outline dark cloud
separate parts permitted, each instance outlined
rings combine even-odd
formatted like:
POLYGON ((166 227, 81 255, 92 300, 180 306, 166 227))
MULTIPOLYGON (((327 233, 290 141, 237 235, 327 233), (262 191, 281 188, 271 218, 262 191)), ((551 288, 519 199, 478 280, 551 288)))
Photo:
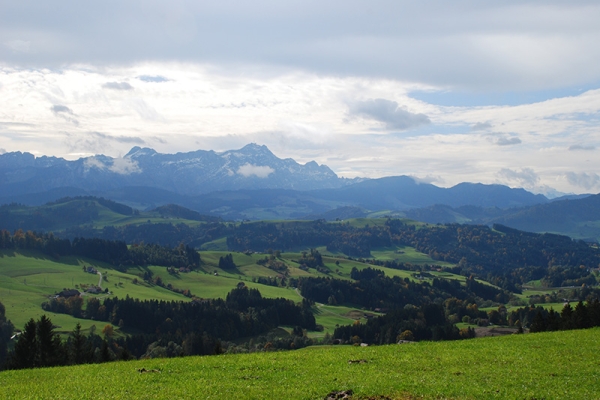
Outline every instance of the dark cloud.
POLYGON ((492 126, 490 123, 486 122, 483 123, 479 122, 471 126, 471 131, 481 131, 486 130, 492 128, 492 126))
POLYGON ((595 146, 591 145, 573 145, 569 147, 569 151, 590 151, 595 150, 595 146))
POLYGON ((572 185, 583 188, 589 190, 600 186, 600 176, 595 173, 581 173, 569 172, 565 174, 568 182, 572 185))
POLYGON ((376 120, 383 123, 387 129, 394 130, 404 130, 431 123, 429 118, 424 114, 416 114, 399 107, 397 102, 384 99, 373 99, 365 101, 360 101, 350 105, 350 115, 376 120))
POLYGON ((502 146, 508 146, 512 145, 521 144, 522 142, 520 138, 516 137, 500 137, 496 142, 497 145, 502 146))
POLYGON ((51 107, 51 111, 55 114, 54 115, 65 120, 66 121, 71 123, 77 126, 79 125, 79 121, 75 118, 74 119, 75 114, 70 108, 64 105, 54 105, 51 107))
POLYGON ((140 80, 146 82, 158 83, 165 82, 169 81, 169 79, 165 77, 159 75, 155 76, 144 75, 136 77, 140 80))
POLYGON ((451 2, 439 0, 424 2, 385 0, 374 5, 365 1, 242 2, 229 0, 218 2, 183 0, 175 2, 145 1, 119 2, 117 17, 112 3, 100 2, 44 2, 24 0, 20 1, 3 1, 0 22, 4 42, 0 44, 1 61, 44 67, 76 63, 103 64, 130 63, 142 60, 175 60, 240 66, 245 71, 249 65, 258 66, 291 67, 333 75, 375 76, 455 87, 511 89, 563 87, 584 82, 597 82, 600 72, 596 66, 599 59, 597 22, 600 11, 591 1, 559 2, 451 2))
POLYGON ((65 113, 69 114, 74 115, 73 111, 68 107, 63 105, 54 105, 51 107, 51 111, 56 114, 61 113, 65 113))
POLYGON ((102 87, 106 89, 119 90, 126 91, 135 89, 128 83, 126 82, 108 82, 102 85, 102 87))
POLYGON ((90 135, 103 139, 115 141, 121 143, 135 144, 142 145, 147 143, 139 137, 131 136, 114 136, 108 135, 104 133, 98 132, 90 132, 90 135))

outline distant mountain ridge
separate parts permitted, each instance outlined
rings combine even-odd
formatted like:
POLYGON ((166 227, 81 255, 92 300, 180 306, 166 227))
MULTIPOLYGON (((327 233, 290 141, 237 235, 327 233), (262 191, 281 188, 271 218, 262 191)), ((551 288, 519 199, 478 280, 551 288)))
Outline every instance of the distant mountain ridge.
POLYGON ((148 148, 133 147, 122 159, 99 155, 71 161, 54 157, 35 157, 29 153, 13 152, 0 155, 0 192, 11 196, 48 191, 66 187, 85 190, 89 192, 102 192, 130 186, 145 186, 169 191, 182 195, 195 195, 223 190, 252 189, 270 188, 304 190, 341 187, 357 181, 338 177, 330 168, 312 161, 302 165, 291 159, 279 159, 265 146, 250 144, 241 149, 221 152, 199 150, 185 153, 162 154, 148 148))
POLYGON ((54 157, 36 157, 28 153, 15 152, 0 155, 0 204, 14 202, 29 205, 40 205, 64 197, 90 196, 103 197, 140 209, 151 209, 168 204, 176 204, 203 214, 230 219, 288 219, 322 215, 357 215, 377 211, 400 212, 439 205, 456 208, 465 206, 503 209, 525 207, 550 202, 546 197, 501 185, 488 185, 477 183, 462 183, 450 188, 443 188, 405 176, 395 176, 376 179, 347 179, 338 177, 330 168, 312 161, 302 165, 291 159, 279 159, 265 146, 250 144, 240 149, 221 152, 199 150, 185 153, 161 154, 150 148, 133 147, 122 159, 99 155, 70 161, 54 157), (346 208, 341 212, 331 212, 339 208, 346 208))

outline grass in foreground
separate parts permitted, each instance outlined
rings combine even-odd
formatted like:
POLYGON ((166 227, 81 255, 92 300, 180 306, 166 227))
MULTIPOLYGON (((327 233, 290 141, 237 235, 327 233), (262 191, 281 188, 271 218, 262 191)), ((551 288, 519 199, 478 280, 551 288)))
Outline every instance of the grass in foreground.
POLYGON ((152 360, 20 371, 7 371, 0 373, 0 385, 3 399, 53 398, 68 399, 102 398, 107 399, 163 399, 186 398, 221 399, 321 399, 332 390, 353 390, 356 398, 366 398, 370 396, 388 396, 395 399, 432 398, 474 399, 500 398, 539 399, 594 399, 600 392, 600 362, 596 357, 598 329, 545 333, 486 338, 455 342, 424 342, 413 344, 361 348, 348 346, 330 347, 316 347, 287 352, 152 360), (365 362, 348 363, 352 360, 365 362))

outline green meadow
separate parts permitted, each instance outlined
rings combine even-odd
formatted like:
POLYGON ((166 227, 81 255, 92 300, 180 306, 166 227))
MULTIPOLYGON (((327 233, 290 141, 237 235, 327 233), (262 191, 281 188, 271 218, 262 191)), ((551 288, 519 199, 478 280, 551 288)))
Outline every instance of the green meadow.
MULTIPOLYGON (((109 290, 109 294, 102 294, 95 297, 114 296, 147 299, 190 301, 187 297, 166 288, 169 284, 174 289, 190 291, 194 296, 202 298, 223 298, 242 281, 249 287, 258 289, 263 296, 274 298, 280 297, 298 302, 302 300, 298 290, 293 287, 277 287, 260 284, 255 281, 260 277, 273 277, 279 275, 274 271, 257 263, 269 254, 231 252, 236 268, 232 270, 224 270, 218 267, 219 258, 231 253, 227 251, 201 251, 203 265, 196 271, 172 275, 163 267, 154 266, 142 267, 131 267, 125 271, 119 271, 107 264, 79 257, 62 257, 56 260, 38 252, 5 250, 0 252, 0 300, 6 307, 6 313, 17 329, 21 329, 30 318, 37 318, 45 313, 40 306, 47 298, 66 288, 77 288, 81 290, 87 285, 98 285, 100 276, 83 272, 83 266, 94 266, 102 275, 101 288, 109 290), (141 278, 145 272, 151 272, 154 277, 161 277, 163 287, 145 281, 141 278)), ((289 267, 288 276, 294 278, 305 276, 322 277, 330 276, 340 279, 349 279, 352 268, 363 269, 371 265, 326 253, 324 248, 323 253, 324 266, 329 270, 329 275, 312 269, 308 271, 300 269, 298 261, 302 256, 301 252, 282 253, 279 259, 289 267)), ((332 334, 336 326, 351 323, 355 320, 365 320, 364 312, 351 307, 322 305, 317 304, 315 308, 317 323, 324 327, 324 331, 309 333, 316 338, 328 333, 332 334)), ((78 321, 85 331, 102 323, 74 318, 67 315, 47 313, 62 334, 70 332, 78 321)), ((429 263, 433 261, 429 257, 410 248, 379 249, 381 257, 388 254, 401 258, 404 262, 429 263)), ((417 280, 415 272, 392 269, 376 266, 387 275, 417 280)), ((447 273, 432 271, 431 275, 464 282, 464 277, 447 273)), ((432 277, 426 277, 419 280, 431 281, 432 277)))
POLYGON ((599 329, 491 337, 451 342, 422 342, 411 344, 363 347, 347 346, 317 346, 294 351, 147 360, 29 370, 0 372, 1 397, 7 399, 175 399, 193 398, 214 399, 323 399, 329 392, 352 390, 356 399, 598 399, 600 392, 600 364, 596 356, 599 329))

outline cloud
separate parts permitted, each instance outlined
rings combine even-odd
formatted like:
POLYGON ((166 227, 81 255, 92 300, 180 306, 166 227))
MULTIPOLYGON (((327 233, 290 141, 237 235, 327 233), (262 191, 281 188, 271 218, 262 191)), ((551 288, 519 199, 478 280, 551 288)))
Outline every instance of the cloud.
POLYGON ((482 135, 482 136, 487 138, 487 140, 496 145, 501 146, 508 146, 520 144, 522 143, 521 139, 513 133, 494 132, 490 132, 482 135))
POLYGON ((115 158, 99 157, 93 156, 95 157, 88 157, 84 162, 84 168, 87 170, 94 168, 102 170, 107 170, 122 175, 127 175, 142 172, 136 161, 128 158, 115 158))
POLYGON ((504 137, 500 137, 496 142, 497 145, 502 146, 508 146, 512 145, 521 144, 522 142, 520 138, 516 137, 508 137, 510 138, 504 137))
POLYGON ((259 178, 266 178, 272 173, 276 171, 268 166, 257 166, 252 164, 246 163, 238 169, 237 173, 245 177, 249 177, 253 175, 259 178))
POLYGON ((581 145, 577 144, 579 145, 572 145, 567 149, 570 151, 592 151, 596 149, 596 147, 592 145, 581 145))
POLYGON ((63 105, 53 105, 51 108, 52 112, 56 114, 63 113, 74 115, 73 111, 68 107, 63 105))
POLYGON ((54 105, 51 107, 51 111, 55 114, 54 115, 65 120, 66 121, 71 123, 77 126, 79 125, 79 121, 75 118, 74 117, 75 115, 73 111, 68 107, 64 105, 54 105))
POLYGON ((83 164, 84 164, 84 168, 87 172, 90 169, 94 168, 103 170, 106 169, 106 165, 98 158, 94 157, 89 157, 87 158, 86 158, 83 164))
POLYGON ((507 168, 503 168, 496 174, 501 180, 510 184, 516 183, 518 185, 527 188, 531 188, 535 186, 540 180, 539 176, 533 169, 529 168, 523 168, 519 171, 513 170, 507 168))
POLYGON ((600 186, 600 176, 595 173, 587 173, 583 172, 581 173, 569 172, 565 174, 567 180, 571 185, 583 188, 589 190, 600 186))
POLYGON ((73 152, 83 151, 97 154, 105 151, 111 148, 111 142, 127 144, 143 145, 147 143, 139 137, 129 136, 114 136, 99 132, 95 132, 78 133, 66 133, 66 144, 70 151, 73 152))
POLYGON ((129 174, 141 172, 140 168, 136 161, 128 158, 114 158, 112 165, 108 169, 112 172, 123 175, 129 175, 129 174))
POLYGON ((492 128, 492 124, 488 123, 490 122, 485 122, 483 123, 479 122, 471 126, 471 131, 483 131, 492 128))
POLYGON ((400 107, 397 102, 379 98, 365 101, 359 101, 350 105, 350 114, 356 116, 375 120, 384 124, 387 129, 392 130, 404 130, 431 123, 430 119, 424 114, 418 114, 412 113, 400 107))
POLYGON ((129 83, 125 82, 107 82, 102 85, 102 87, 106 89, 117 90, 125 91, 134 90, 134 89, 129 83))
POLYGON ((163 76, 158 75, 154 76, 146 75, 136 77, 140 80, 146 82, 156 83, 160 83, 170 81, 169 79, 163 76))
POLYGON ((437 184, 444 184, 445 180, 440 176, 426 175, 428 176, 423 177, 411 176, 415 182, 415 183, 420 184, 418 183, 437 184))
POLYGON ((0 148, 0 154, 5 154, 6 153, 6 149, 2 148, 0 148))

